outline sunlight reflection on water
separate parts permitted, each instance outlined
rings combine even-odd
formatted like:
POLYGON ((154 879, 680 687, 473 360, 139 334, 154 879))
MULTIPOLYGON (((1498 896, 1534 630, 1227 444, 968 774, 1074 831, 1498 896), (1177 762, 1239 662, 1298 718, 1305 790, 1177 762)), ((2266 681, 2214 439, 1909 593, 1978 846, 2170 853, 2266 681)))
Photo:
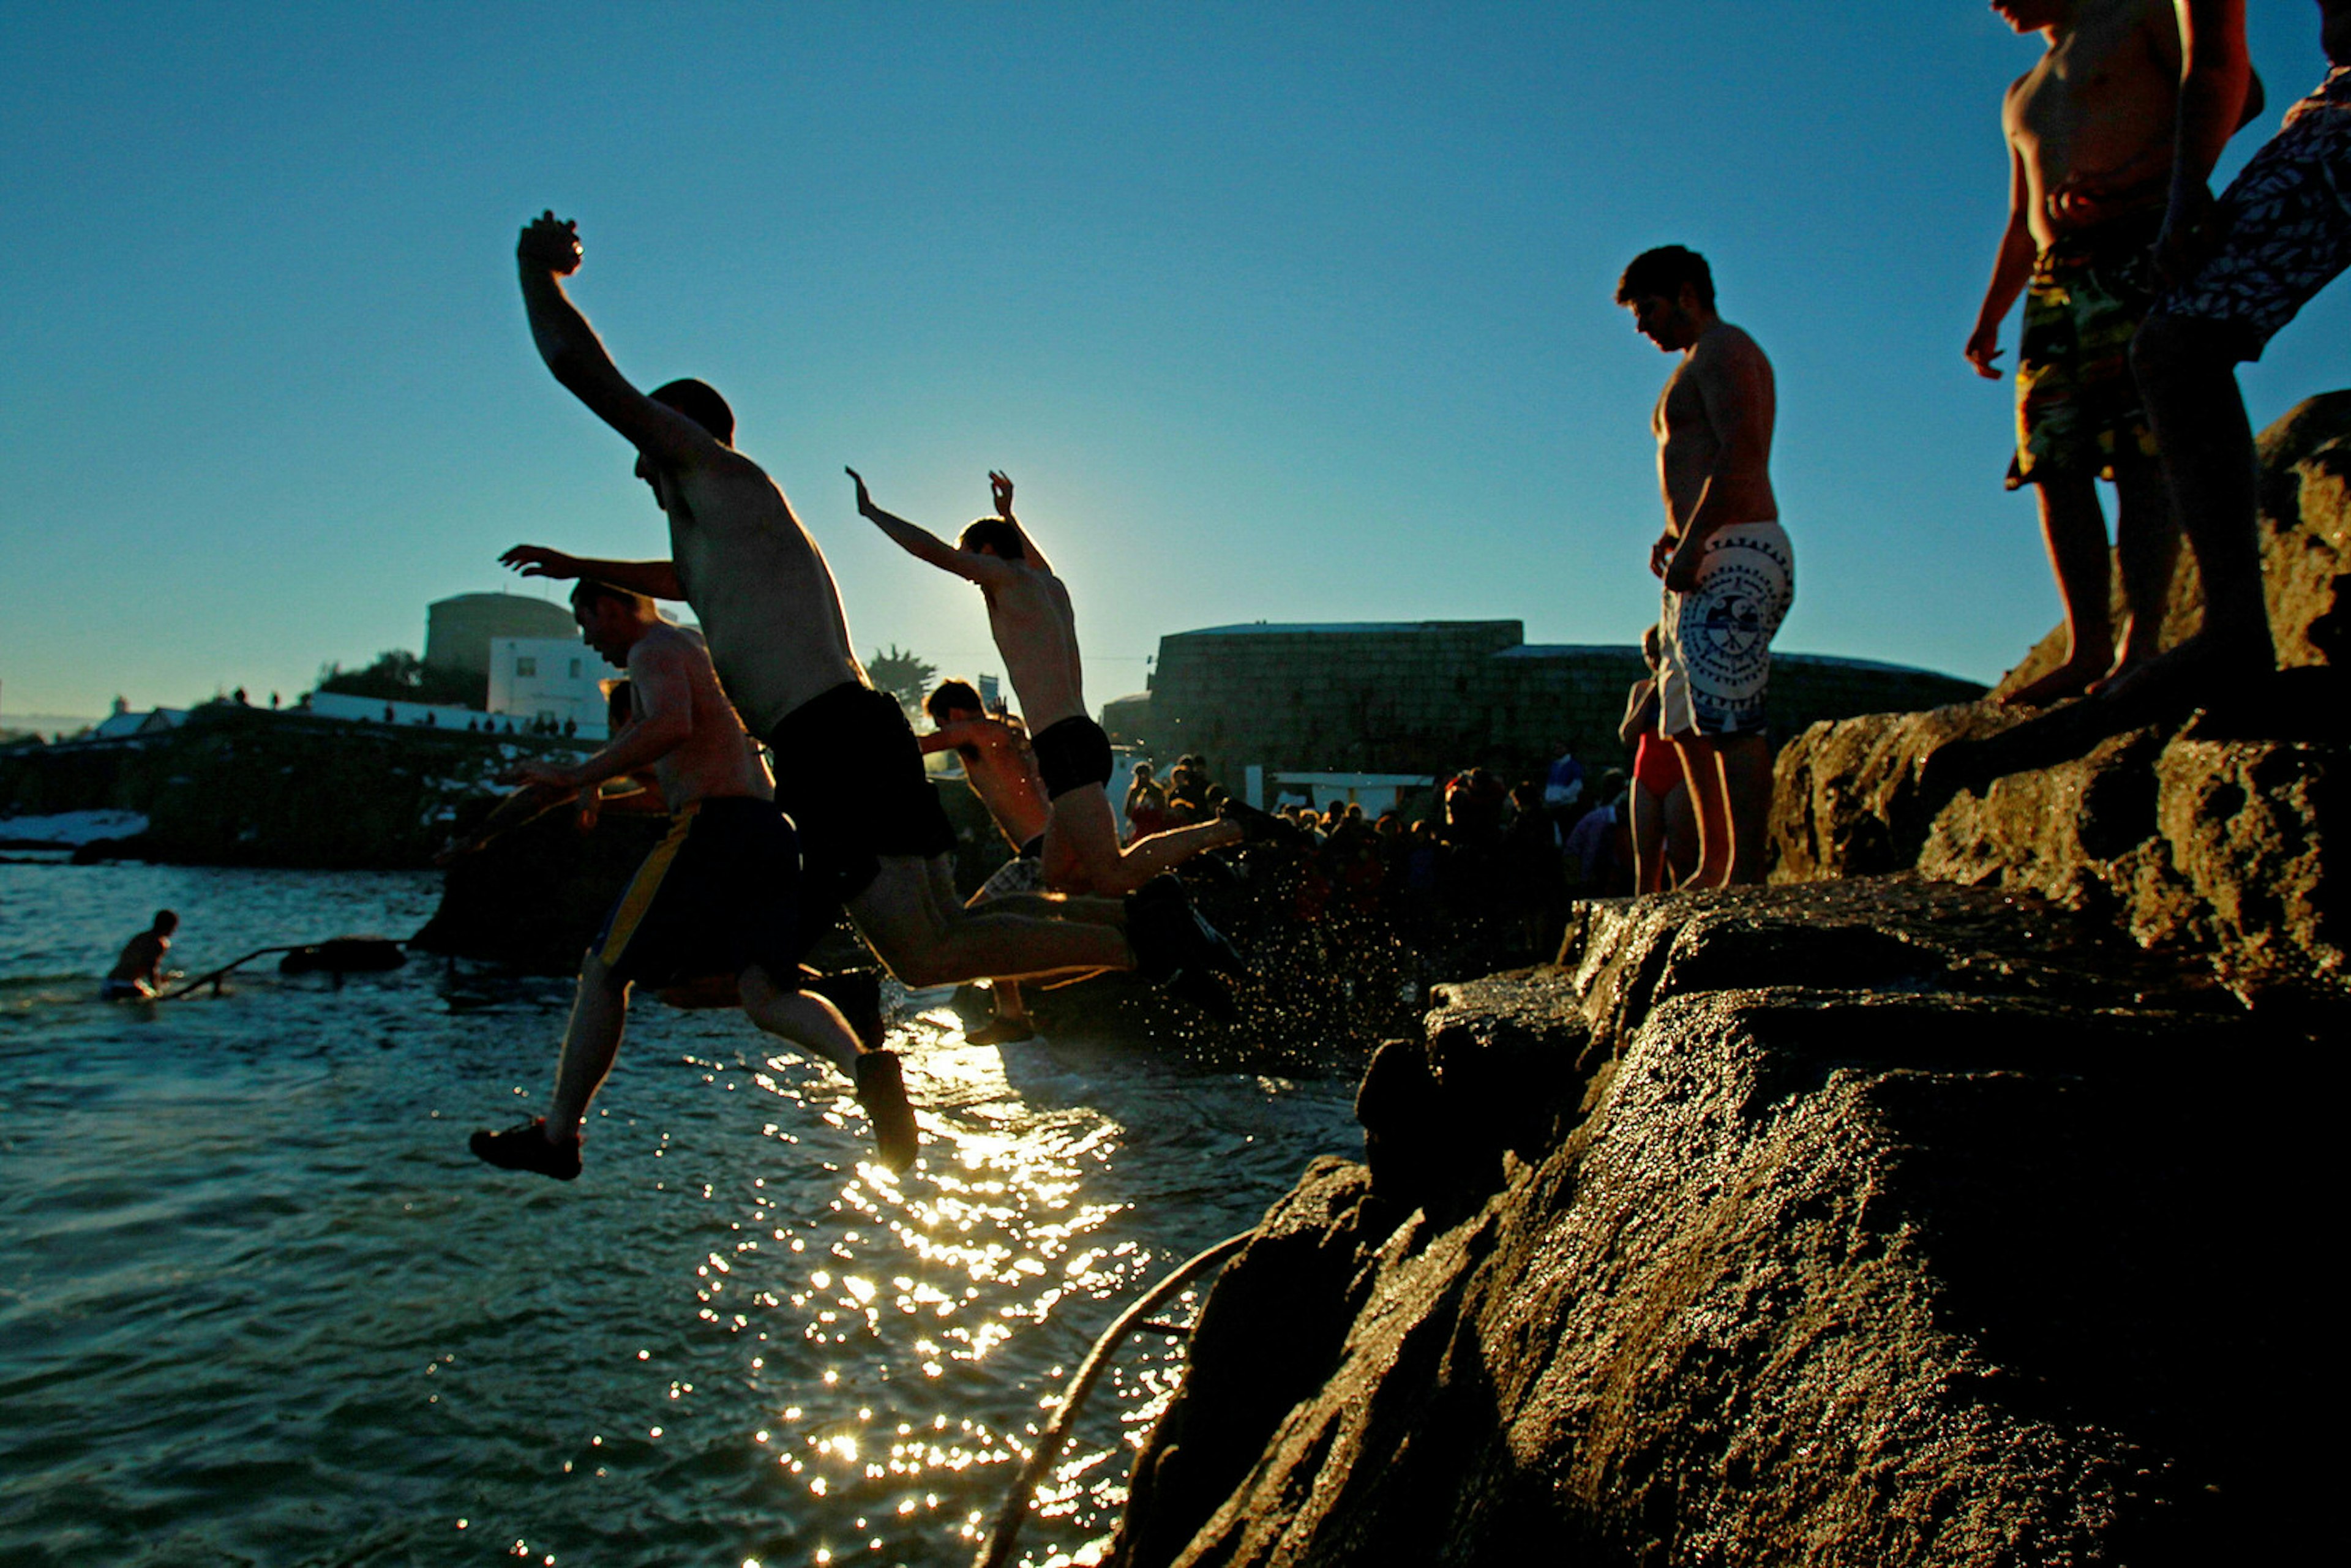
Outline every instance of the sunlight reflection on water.
MULTIPOLYGON (((1062 1380, 1122 1305, 1191 1252, 1251 1223, 1314 1153, 1358 1149, 1345 1084, 1196 1074, 1122 1048, 969 1047, 943 1009, 907 1019, 896 1031, 926 1139, 924 1162, 898 1179, 872 1166, 865 1120, 839 1074, 783 1053, 736 1015, 642 1007, 591 1122, 584 1176, 570 1186, 484 1170, 465 1153, 465 1133, 536 1106, 551 1064, 568 987, 451 978, 431 964, 345 986, 260 974, 219 1000, 111 1009, 87 1000, 113 948, 162 903, 188 917, 177 961, 192 970, 265 942, 419 925, 436 889, 418 876, 0 865, 0 1560, 63 1564, 150 1542, 144 1562, 474 1563, 489 1556, 594 1563, 965 1563, 1062 1380)), ((1131 1341, 1097 1393, 1024 1541, 1029 1563, 1082 1562, 1116 1519, 1131 1453, 1180 1375, 1181 1343, 1155 1334, 1131 1341)))

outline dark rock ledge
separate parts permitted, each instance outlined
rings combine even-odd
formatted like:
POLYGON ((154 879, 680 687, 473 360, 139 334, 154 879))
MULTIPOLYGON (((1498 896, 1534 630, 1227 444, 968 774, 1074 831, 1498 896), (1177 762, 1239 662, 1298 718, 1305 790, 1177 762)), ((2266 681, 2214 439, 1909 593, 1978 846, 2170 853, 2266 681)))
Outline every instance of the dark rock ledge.
POLYGON ((1880 878, 1587 905, 1561 966, 1443 988, 1422 1037, 1383 1046, 1359 1096, 1370 1164, 1318 1161, 1217 1282, 1202 1313, 1186 1384, 1137 1460, 1116 1563, 2059 1563, 2244 1561, 2292 1515, 2304 1382, 2317 1100, 2280 1090, 2322 1059, 2313 1036, 2251 1014, 2218 985, 2033 895, 1880 878))

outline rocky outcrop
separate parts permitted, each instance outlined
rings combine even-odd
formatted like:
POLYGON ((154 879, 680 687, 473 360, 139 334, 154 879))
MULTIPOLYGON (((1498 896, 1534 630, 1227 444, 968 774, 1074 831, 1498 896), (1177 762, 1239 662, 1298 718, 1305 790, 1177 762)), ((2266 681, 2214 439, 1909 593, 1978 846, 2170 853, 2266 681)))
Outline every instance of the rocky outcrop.
POLYGON ((2264 1561, 2309 1504, 2296 1490, 2299 1295, 2315 1109, 2241 1063, 2314 1061, 2311 1037, 2243 1009, 2223 988, 2037 896, 1903 877, 1585 905, 1561 966, 1443 988, 1423 1034, 1383 1046, 1359 1097, 1370 1163, 1320 1162, 1224 1272, 1199 1316, 1186 1382, 1138 1458, 1113 1560, 1126 1568, 1253 1563, 2059 1563, 2264 1561))
MULTIPOLYGON (((2263 434, 2262 542, 2272 622, 2284 670, 2199 712, 2168 711, 2144 702, 2081 702, 2038 716, 2000 706, 1998 698, 2053 666, 2064 650, 2055 632, 1982 703, 1813 726, 1781 751, 1772 823, 1776 882, 1915 870, 1926 876, 2039 894, 2069 908, 2116 921, 2144 945, 2209 963, 2248 1001, 2334 1008, 2351 996, 2350 938, 2326 889, 2330 836, 2351 769, 2351 687, 2342 669, 2351 586, 2351 391, 2308 400, 2263 434)), ((2166 647, 2191 634, 2199 620, 2193 561, 2183 555, 2164 623, 2166 647)))

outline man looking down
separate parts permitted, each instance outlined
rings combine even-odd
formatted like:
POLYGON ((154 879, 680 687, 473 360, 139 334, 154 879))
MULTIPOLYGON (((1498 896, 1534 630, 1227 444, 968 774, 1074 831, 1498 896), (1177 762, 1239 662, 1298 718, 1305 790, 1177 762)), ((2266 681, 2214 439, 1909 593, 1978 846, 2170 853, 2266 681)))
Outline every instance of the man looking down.
POLYGON ((526 576, 595 578, 653 598, 682 599, 695 608, 727 695, 778 758, 777 799, 800 831, 810 919, 844 902, 862 936, 900 979, 912 986, 1083 969, 1137 968, 1164 984, 1210 959, 1211 936, 1180 900, 1163 894, 1132 903, 1126 927, 965 911, 935 890, 956 841, 896 699, 872 689, 853 655, 837 588, 823 557, 770 476, 730 444, 735 420, 724 399, 705 382, 684 379, 642 393, 621 373, 560 283, 582 259, 575 227, 546 213, 524 228, 517 247, 520 283, 535 343, 553 376, 639 452, 635 472, 651 488, 669 524, 671 559, 642 561, 584 560, 537 546, 517 546, 501 559, 526 576))
POLYGON ((580 1171, 580 1123, 617 1054, 633 983, 664 987, 716 971, 734 975, 742 1009, 759 1027, 829 1061, 849 1075, 873 1122, 883 1164, 896 1171, 913 1164, 919 1140, 894 1052, 866 1049, 831 1001, 796 989, 802 943, 797 836, 775 803, 772 780, 724 694, 700 639, 659 619, 650 599, 588 579, 570 596, 589 646, 629 672, 634 719, 603 748, 573 768, 526 762, 516 781, 570 795, 650 766, 672 816, 672 831, 646 858, 584 959, 547 1113, 505 1132, 476 1132, 469 1146, 488 1164, 569 1180, 580 1171))

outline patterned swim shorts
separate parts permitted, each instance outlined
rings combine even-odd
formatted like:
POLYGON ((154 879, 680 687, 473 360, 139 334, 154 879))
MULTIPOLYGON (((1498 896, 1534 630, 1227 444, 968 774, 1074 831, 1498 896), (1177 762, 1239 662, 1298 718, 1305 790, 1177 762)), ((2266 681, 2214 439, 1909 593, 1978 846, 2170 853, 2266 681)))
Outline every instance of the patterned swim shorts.
POLYGON ((2317 292, 2351 265, 2351 67, 2337 67, 2316 90, 2290 108, 2281 131, 2259 151, 2220 197, 2216 218, 2227 231, 2216 252, 2191 281, 2159 299, 2156 313, 2214 323, 2228 331, 2234 358, 2257 361, 2270 340, 2317 292))
POLYGON ((1661 621, 1664 656, 1657 674, 1661 735, 1734 736, 1760 732, 1765 727, 1765 697, 1770 668, 1770 643, 1792 603, 1794 581, 1792 548, 1780 522, 1761 521, 1723 527, 1706 538, 1693 591, 1663 592, 1661 621))
POLYGON ((2005 481, 2011 490, 2053 474, 2112 477, 2116 455, 2131 453, 2152 459, 2158 450, 2129 362, 2129 346, 2156 296, 2149 248, 2162 223, 2160 211, 2124 217, 2060 240, 2037 256, 2026 292, 2016 374, 2018 444, 2005 481))
POLYGON ((1047 891, 1042 859, 1024 852, 1001 864, 983 883, 972 902, 976 904, 1008 895, 1047 891))

